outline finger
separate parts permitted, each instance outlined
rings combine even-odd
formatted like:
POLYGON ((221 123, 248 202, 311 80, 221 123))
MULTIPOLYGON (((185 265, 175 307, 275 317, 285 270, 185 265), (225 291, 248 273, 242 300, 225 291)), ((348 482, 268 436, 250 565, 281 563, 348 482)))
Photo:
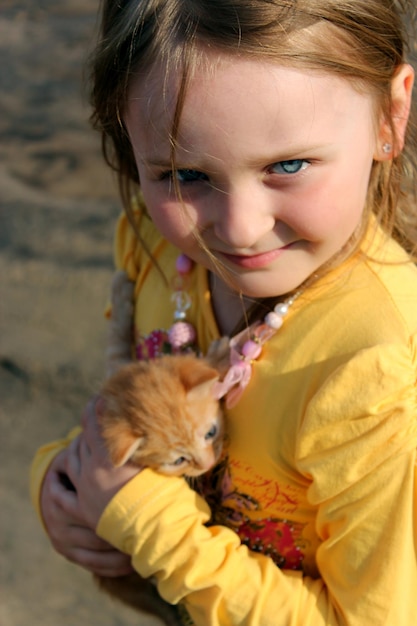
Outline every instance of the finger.
MULTIPOLYGON (((88 411, 84 422, 85 426, 82 434, 79 449, 81 464, 82 466, 87 460, 89 455, 94 457, 97 462, 104 467, 108 468, 112 467, 104 441, 101 435, 100 429, 95 411, 88 411)), ((99 398, 96 402, 100 402, 99 398)))
POLYGON ((70 552, 67 558, 73 562, 83 567, 93 573, 103 576, 114 577, 126 575, 134 571, 131 565, 130 557, 115 550, 104 552, 98 552, 77 547, 70 552))
POLYGON ((76 489, 78 484, 81 468, 80 455, 79 448, 81 436, 79 435, 74 439, 73 439, 67 448, 67 452, 65 460, 65 472, 69 479, 76 489))
POLYGON ((65 472, 65 458, 67 453, 66 449, 63 449, 57 454, 51 463, 48 471, 53 471, 58 473, 61 472, 65 472))
POLYGON ((80 523, 85 521, 79 510, 79 504, 76 491, 68 489, 63 483, 59 475, 54 472, 49 474, 48 474, 45 480, 45 489, 47 489, 50 497, 55 506, 64 512, 69 519, 75 523, 80 523))
POLYGON ((113 546, 104 540, 97 536, 93 530, 84 526, 75 524, 67 527, 67 531, 65 539, 67 545, 77 548, 98 552, 109 553, 118 552, 113 546))
POLYGON ((81 471, 87 471, 90 475, 92 471, 96 471, 100 468, 108 469, 112 469, 113 467, 107 451, 101 438, 94 441, 92 441, 90 436, 90 441, 88 441, 85 432, 83 432, 78 443, 77 450, 81 471))
POLYGON ((95 395, 94 397, 90 399, 84 408, 81 418, 81 423, 84 430, 87 424, 88 417, 90 413, 93 409, 95 404, 95 395))
POLYGON ((87 440, 83 432, 79 440, 77 448, 78 453, 78 457, 81 467, 84 467, 86 463, 90 460, 92 453, 87 440))
POLYGON ((97 395, 90 400, 86 406, 82 416, 82 423, 83 429, 89 433, 94 433, 94 437, 99 435, 99 430, 97 417, 101 414, 103 405, 103 400, 97 395))

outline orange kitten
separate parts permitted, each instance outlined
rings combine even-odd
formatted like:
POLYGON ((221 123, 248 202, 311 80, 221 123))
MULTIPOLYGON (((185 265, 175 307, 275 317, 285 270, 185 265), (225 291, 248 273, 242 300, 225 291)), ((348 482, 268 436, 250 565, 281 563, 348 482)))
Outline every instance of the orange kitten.
MULTIPOLYGON (((124 366, 103 385, 100 395, 104 400, 100 418, 103 436, 113 464, 118 467, 129 461, 139 466, 150 467, 163 474, 175 476, 196 477, 212 468, 220 458, 224 437, 224 425, 219 403, 212 395, 211 389, 218 377, 218 372, 204 360, 193 356, 163 356, 150 361, 140 361, 124 366)), ((121 578, 98 578, 100 586, 114 596, 137 609, 158 615, 169 625, 177 624, 177 610, 160 598, 153 584, 135 573, 121 578)))
POLYGON ((149 361, 139 361, 125 366, 105 383, 100 395, 104 402, 104 409, 100 418, 102 433, 114 466, 120 466, 129 461, 141 466, 149 467, 167 475, 184 476, 197 476, 211 468, 219 458, 223 439, 223 422, 218 401, 214 399, 211 389, 219 374, 202 359, 184 355, 180 356, 166 356, 149 361))

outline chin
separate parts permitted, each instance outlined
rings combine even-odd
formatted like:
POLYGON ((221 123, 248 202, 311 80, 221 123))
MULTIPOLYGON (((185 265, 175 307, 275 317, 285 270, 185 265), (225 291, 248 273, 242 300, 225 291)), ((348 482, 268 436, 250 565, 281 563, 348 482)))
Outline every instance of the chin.
POLYGON ((237 283, 234 287, 246 297, 257 299, 270 298, 283 296, 296 290, 303 281, 273 281, 273 278, 260 280, 254 277, 254 280, 242 281, 233 281, 237 283))

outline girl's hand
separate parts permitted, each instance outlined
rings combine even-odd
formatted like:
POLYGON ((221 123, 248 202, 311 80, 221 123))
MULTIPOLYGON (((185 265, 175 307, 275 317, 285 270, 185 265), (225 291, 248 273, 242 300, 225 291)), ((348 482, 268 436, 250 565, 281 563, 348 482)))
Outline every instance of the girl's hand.
POLYGON ((77 495, 69 483, 65 486, 64 476, 66 471, 67 457, 67 450, 63 450, 55 457, 48 470, 41 490, 41 511, 45 526, 51 542, 56 551, 70 561, 96 574, 103 576, 115 577, 125 575, 133 571, 130 562, 130 557, 116 550, 109 544, 98 537, 92 528, 88 526, 78 500, 77 495))
POLYGON ((88 404, 83 416, 84 431, 69 446, 66 461, 66 473, 73 484, 77 493, 78 504, 83 512, 86 521, 91 528, 95 528, 105 508, 114 495, 129 481, 140 472, 140 468, 127 464, 121 467, 115 468, 109 458, 99 431, 96 412, 100 410, 100 399, 98 398, 88 404))

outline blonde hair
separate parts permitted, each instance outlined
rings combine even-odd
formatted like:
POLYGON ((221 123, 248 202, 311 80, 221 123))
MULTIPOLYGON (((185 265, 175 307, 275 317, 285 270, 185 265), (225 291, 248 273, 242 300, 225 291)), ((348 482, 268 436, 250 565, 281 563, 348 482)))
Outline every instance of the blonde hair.
MULTIPOLYGON (((123 118, 131 76, 139 70, 150 72, 156 63, 166 66, 167 75, 174 70, 182 78, 170 141, 174 145, 187 85, 187 78, 200 61, 207 46, 221 53, 256 56, 295 68, 325 71, 345 78, 357 88, 373 95, 375 99, 377 117, 383 115, 391 127, 395 146, 395 128, 391 115, 391 81, 406 58, 406 44, 405 15, 410 19, 413 3, 403 0, 263 0, 118 0, 103 0, 101 32, 91 65, 93 124, 102 134, 103 153, 107 162, 117 172, 121 194, 127 213, 132 219, 131 196, 140 184, 131 145, 123 123, 123 118)), ((414 259, 417 255, 416 184, 416 140, 414 124, 409 123, 404 150, 390 161, 373 162, 365 214, 374 213, 386 231, 401 243, 414 259)))

